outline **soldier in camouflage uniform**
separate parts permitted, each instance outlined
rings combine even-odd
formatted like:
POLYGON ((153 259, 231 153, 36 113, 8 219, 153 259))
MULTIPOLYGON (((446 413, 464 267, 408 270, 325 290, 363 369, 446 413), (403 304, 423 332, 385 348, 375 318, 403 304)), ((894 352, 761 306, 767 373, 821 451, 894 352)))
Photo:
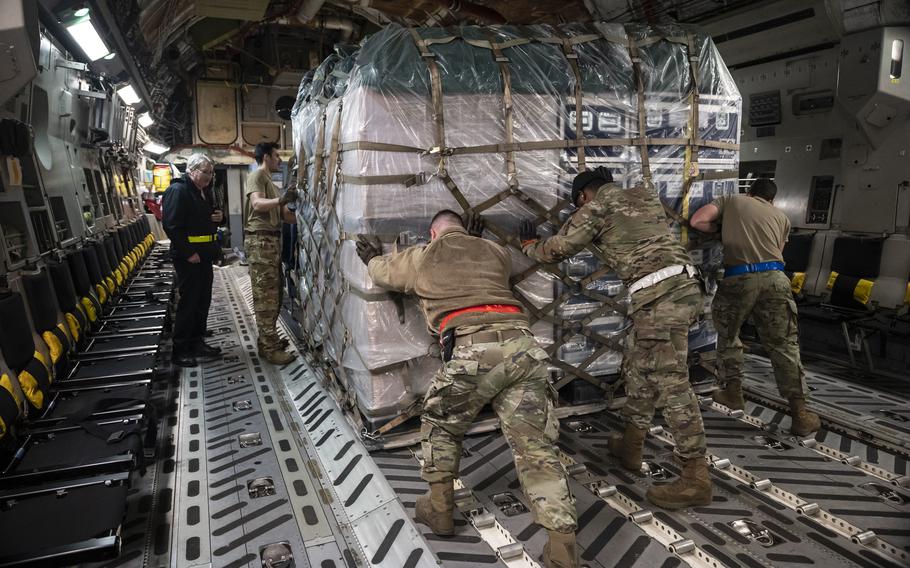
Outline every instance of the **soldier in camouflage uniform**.
POLYGON ((550 532, 543 558, 546 566, 564 568, 578 566, 575 542, 576 511, 565 471, 554 449, 559 430, 549 392, 546 352, 538 346, 530 330, 528 319, 509 287, 511 260, 508 252, 495 243, 479 238, 483 228, 479 216, 469 218, 470 235, 456 213, 442 210, 431 222, 431 241, 426 247, 412 247, 402 252, 382 256, 380 242, 363 238, 356 245, 374 283, 387 289, 417 295, 431 331, 442 336, 443 363, 424 399, 421 430, 423 463, 422 476, 430 485, 430 492, 417 500, 416 517, 439 535, 453 535, 453 479, 458 475, 463 436, 483 406, 492 404, 513 453, 519 478, 536 521, 550 532))
POLYGON ((537 240, 536 231, 530 222, 523 223, 521 237, 525 254, 539 262, 554 263, 572 256, 588 246, 595 246, 631 293, 630 317, 634 325, 624 353, 624 370, 627 401, 623 411, 624 435, 610 439, 609 448, 627 469, 639 472, 642 465, 642 448, 657 404, 663 404, 663 414, 675 438, 677 458, 683 463, 682 476, 671 484, 651 486, 646 495, 650 501, 667 509, 711 504, 712 491, 705 458, 706 442, 698 401, 688 380, 688 329, 702 309, 703 297, 687 252, 669 230, 666 214, 655 192, 642 186, 625 190, 612 182, 612 175, 605 167, 580 173, 573 182, 573 201, 578 209, 556 235, 543 241, 537 240))
POLYGON ((280 292, 282 285, 280 260, 281 234, 281 221, 296 223, 296 216, 287 209, 287 205, 297 199, 296 189, 290 189, 280 198, 276 187, 271 180, 271 175, 279 170, 281 159, 277 152, 277 145, 272 143, 259 143, 255 149, 255 158, 260 167, 247 178, 245 189, 244 226, 245 248, 249 264, 253 305, 259 336, 257 343, 259 355, 274 364, 285 365, 296 357, 283 349, 288 345, 277 334, 276 325, 280 307, 280 292))
POLYGON ((743 368, 743 347, 738 334, 744 322, 751 317, 761 342, 771 361, 780 394, 788 400, 791 408, 791 431, 800 437, 816 432, 821 426, 819 416, 807 408, 808 391, 799 351, 797 309, 791 290, 790 281, 784 272, 783 249, 789 235, 790 223, 786 215, 772 204, 778 188, 770 179, 758 179, 752 183, 748 195, 723 196, 695 212, 691 220, 692 227, 704 232, 716 232, 721 226, 724 249, 725 277, 720 281, 712 309, 713 318, 718 334, 718 376, 722 388, 715 393, 714 400, 733 409, 743 409, 745 405, 742 390, 743 368))

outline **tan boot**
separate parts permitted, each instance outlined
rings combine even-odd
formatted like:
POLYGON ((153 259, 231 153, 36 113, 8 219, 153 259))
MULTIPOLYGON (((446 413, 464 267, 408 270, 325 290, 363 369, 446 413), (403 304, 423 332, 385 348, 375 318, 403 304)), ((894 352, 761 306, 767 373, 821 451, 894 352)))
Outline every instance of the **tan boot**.
POLYGON ((260 344, 258 346, 258 355, 274 365, 281 366, 285 365, 295 360, 296 354, 288 352, 276 347, 260 344))
POLYGON ((725 383, 725 386, 713 392, 713 400, 733 410, 743 410, 745 407, 745 402, 743 395, 741 381, 736 380, 725 383))
POLYGON ((433 533, 440 536, 454 535, 454 493, 452 481, 430 483, 430 489, 426 494, 416 499, 415 515, 416 520, 430 527, 433 533))
POLYGON ((821 425, 819 416, 807 408, 805 399, 798 398, 790 399, 791 419, 791 432, 798 436, 805 436, 816 432, 820 429, 821 425))
POLYGON ((568 533, 563 533, 551 530, 548 530, 549 539, 544 548, 543 557, 543 563, 546 568, 576 568, 580 566, 580 562, 576 544, 576 536, 574 532, 568 533))
POLYGON ((633 424, 627 423, 623 435, 611 435, 608 441, 608 449, 611 455, 619 458, 624 468, 636 472, 640 472, 642 468, 642 453, 644 441, 647 435, 647 430, 643 430, 636 427, 633 424))
POLYGON ((646 497, 651 503, 666 509, 678 509, 693 506, 705 506, 712 503, 712 487, 707 464, 704 458, 694 458, 683 461, 681 476, 670 484, 652 485, 646 493, 646 497))

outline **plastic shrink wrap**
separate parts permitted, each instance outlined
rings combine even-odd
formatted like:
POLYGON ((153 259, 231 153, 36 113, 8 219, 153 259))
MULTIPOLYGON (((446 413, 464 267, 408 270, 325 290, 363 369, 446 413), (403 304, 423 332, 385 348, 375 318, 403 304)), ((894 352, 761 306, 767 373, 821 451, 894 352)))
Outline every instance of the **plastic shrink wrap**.
MULTIPOLYGON (((481 211, 488 223, 487 237, 504 243, 513 253, 515 293, 528 307, 538 339, 553 357, 553 377, 568 404, 608 398, 620 370, 622 341, 628 327, 626 290, 589 250, 559 265, 536 271, 512 238, 521 219, 536 218, 543 234, 555 232, 571 212, 567 202, 572 177, 583 168, 607 166, 623 187, 649 183, 669 208, 668 222, 707 275, 721 264, 720 246, 693 233, 684 222, 698 207, 737 188, 741 98, 711 39, 688 27, 605 24, 575 24, 561 26, 426 28, 408 29, 392 25, 366 38, 359 47, 339 49, 302 81, 293 113, 294 146, 302 169, 297 181, 304 197, 298 210, 300 286, 304 333, 325 351, 340 381, 371 425, 381 424, 421 399, 440 361, 415 300, 391 297, 372 284, 355 252, 354 241, 360 233, 380 236, 386 252, 424 244, 430 218, 441 208, 481 211)), ((692 329, 693 352, 704 354, 713 349, 714 337, 710 322, 698 322, 692 329)))

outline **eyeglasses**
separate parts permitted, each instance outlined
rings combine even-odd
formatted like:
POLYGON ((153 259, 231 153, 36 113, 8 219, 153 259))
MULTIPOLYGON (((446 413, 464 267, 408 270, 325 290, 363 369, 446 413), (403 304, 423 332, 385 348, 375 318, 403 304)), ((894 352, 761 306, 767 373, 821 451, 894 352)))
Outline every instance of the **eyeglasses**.
POLYGON ((196 170, 197 174, 209 177, 214 175, 214 170, 196 170))

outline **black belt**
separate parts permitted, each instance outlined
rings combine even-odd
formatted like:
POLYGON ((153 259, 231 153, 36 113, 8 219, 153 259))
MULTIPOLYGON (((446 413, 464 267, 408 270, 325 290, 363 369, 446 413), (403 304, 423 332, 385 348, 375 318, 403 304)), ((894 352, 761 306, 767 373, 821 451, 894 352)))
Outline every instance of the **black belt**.
POLYGON ((515 329, 508 329, 499 331, 481 331, 471 334, 459 336, 455 336, 455 346, 461 346, 488 343, 500 343, 512 339, 524 336, 528 336, 531 334, 525 330, 515 329))
POLYGON ((250 235, 269 236, 280 236, 281 231, 277 229, 273 230, 246 230, 246 234, 250 235))

